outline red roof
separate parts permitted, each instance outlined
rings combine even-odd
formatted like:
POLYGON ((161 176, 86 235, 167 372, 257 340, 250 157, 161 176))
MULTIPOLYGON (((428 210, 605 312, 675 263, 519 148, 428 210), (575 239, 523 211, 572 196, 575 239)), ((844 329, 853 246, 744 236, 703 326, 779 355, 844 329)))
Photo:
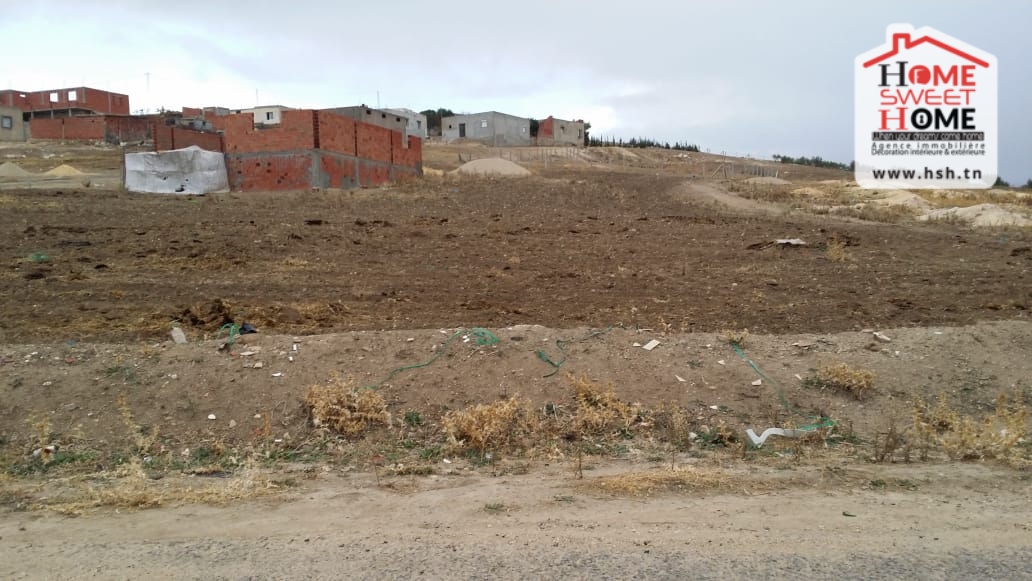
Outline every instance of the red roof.
POLYGON ((908 50, 924 43, 929 43, 941 49, 972 62, 988 69, 989 63, 949 45, 939 40, 926 35, 911 41, 910 33, 897 33, 893 35, 893 47, 891 51, 867 61, 862 65, 867 68, 896 55, 900 52, 902 43, 904 49, 908 50))

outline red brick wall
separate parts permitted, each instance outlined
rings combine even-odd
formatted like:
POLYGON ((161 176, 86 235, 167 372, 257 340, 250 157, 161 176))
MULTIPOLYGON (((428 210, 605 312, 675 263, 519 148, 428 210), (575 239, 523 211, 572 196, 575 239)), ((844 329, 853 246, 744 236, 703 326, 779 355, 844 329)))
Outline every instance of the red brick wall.
MULTIPOLYGON (((209 118, 213 125, 224 132, 223 142, 231 188, 237 191, 268 191, 308 189, 314 187, 348 188, 360 185, 366 187, 379 185, 395 179, 421 175, 422 140, 414 136, 409 137, 406 145, 401 134, 382 127, 364 123, 326 111, 283 110, 281 124, 255 128, 253 114, 240 114, 209 118)), ((183 135, 212 136, 206 133, 155 126, 155 146, 157 150, 184 147, 183 135)))
POLYGON ((551 116, 546 119, 539 122, 538 130, 537 134, 538 138, 554 138, 554 120, 551 116))
POLYGON ((281 116, 281 123, 264 127, 255 128, 253 114, 247 113, 210 118, 212 125, 225 131, 225 147, 227 153, 282 152, 296 150, 310 150, 315 148, 314 117, 316 112, 309 110, 284 110, 281 116))
POLYGON ((153 139, 155 151, 167 151, 173 149, 172 127, 165 125, 163 120, 158 120, 153 122, 153 139))
POLYGON ((391 130, 365 123, 358 122, 356 126, 357 130, 357 154, 359 158, 391 164, 392 147, 391 130))
POLYGON ((392 157, 392 163, 395 165, 421 169, 422 153, 422 140, 415 136, 408 136, 408 147, 403 147, 403 136, 393 131, 391 135, 392 157))
POLYGON ((351 155, 356 155, 356 120, 329 112, 319 110, 318 114, 320 133, 320 148, 326 151, 351 155))
POLYGON ((108 142, 133 142, 144 141, 151 138, 152 121, 148 118, 144 117, 132 117, 106 116, 105 121, 106 127, 105 136, 108 142))
POLYGON ((185 117, 199 117, 203 116, 203 111, 201 108, 183 107, 182 110, 182 115, 185 117))
POLYGON ((231 189, 237 191, 257 191, 302 190, 310 188, 310 174, 313 154, 309 152, 295 154, 272 154, 242 155, 226 154, 227 170, 231 189))
POLYGON ((218 134, 165 125, 163 121, 157 121, 154 125, 154 145, 155 151, 165 151, 173 149, 180 149, 192 146, 197 146, 206 150, 220 152, 224 151, 223 138, 218 134))
POLYGON ((13 90, 8 90, 0 92, 0 105, 11 107, 15 107, 25 111, 29 109, 29 94, 27 93, 13 90))
POLYGON ((127 95, 83 87, 75 87, 52 90, 38 91, 28 93, 23 105, 25 111, 41 111, 76 109, 88 109, 102 114, 123 115, 130 115, 129 97, 127 95), (69 99, 71 90, 77 93, 74 101, 69 99), (56 92, 57 101, 51 101, 50 96, 56 92))
POLYGON ((357 161, 353 158, 338 157, 330 153, 322 153, 320 156, 320 168, 328 182, 325 187, 347 189, 355 187, 359 185, 357 172, 357 161))
POLYGON ((101 116, 93 116, 89 117, 43 118, 34 119, 29 123, 30 138, 37 139, 91 140, 104 140, 106 135, 106 127, 105 118, 101 116))
POLYGON ((359 182, 362 187, 370 187, 390 182, 391 180, 391 170, 389 165, 364 160, 365 159, 359 159, 359 182))

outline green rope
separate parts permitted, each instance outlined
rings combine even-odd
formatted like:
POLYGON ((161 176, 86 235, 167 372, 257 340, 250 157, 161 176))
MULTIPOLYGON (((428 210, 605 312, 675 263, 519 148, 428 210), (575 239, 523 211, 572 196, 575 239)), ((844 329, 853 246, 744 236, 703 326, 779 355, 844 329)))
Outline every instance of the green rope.
MULTIPOLYGON (((748 364, 760 377, 768 382, 774 389, 783 406, 793 414, 803 416, 800 412, 794 408, 784 395, 777 383, 764 374, 754 362, 749 358, 745 354, 737 342, 731 341, 730 344, 732 348, 740 358, 748 364)), ((801 431, 809 431, 822 428, 826 428, 835 426, 836 422, 830 418, 808 415, 807 418, 818 420, 817 422, 797 428, 795 428, 801 431)))
POLYGON ((538 350, 536 353, 539 359, 553 367, 553 371, 543 377, 547 378, 556 374, 567 359, 567 355, 566 347, 571 344, 574 344, 586 341, 592 338, 607 333, 615 327, 614 325, 603 330, 593 331, 584 337, 579 339, 566 341, 559 339, 556 340, 556 346, 562 355, 562 359, 557 362, 552 360, 543 350, 538 350))
POLYGON ((360 388, 361 389, 375 389, 390 381, 396 375, 405 371, 417 369, 429 366, 446 353, 453 341, 457 338, 464 335, 471 336, 474 342, 477 346, 490 346, 498 344, 500 342, 499 338, 486 329, 478 327, 469 330, 465 329, 460 329, 448 338, 437 353, 427 361, 421 363, 399 367, 391 370, 387 377, 378 383, 360 388))
POLYGON ((228 323, 221 326, 216 335, 216 341, 223 331, 228 329, 228 335, 226 345, 227 347, 231 347, 234 343, 236 337, 239 337, 240 333, 240 327, 234 323, 228 323))

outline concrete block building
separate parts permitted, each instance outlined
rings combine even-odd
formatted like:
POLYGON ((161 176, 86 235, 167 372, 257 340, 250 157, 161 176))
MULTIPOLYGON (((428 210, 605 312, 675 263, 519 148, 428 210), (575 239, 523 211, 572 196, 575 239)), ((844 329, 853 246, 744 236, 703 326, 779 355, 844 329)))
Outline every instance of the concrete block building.
POLYGON ((365 123, 378 126, 393 131, 397 131, 406 136, 414 134, 408 132, 408 118, 400 114, 387 110, 383 110, 371 108, 363 104, 359 106, 353 106, 327 109, 327 111, 365 123))
POLYGON ((27 140, 26 124, 23 118, 23 112, 19 109, 14 107, 0 106, 0 142, 21 142, 27 140))
POLYGON ((584 145, 585 122, 581 120, 571 121, 549 117, 539 122, 537 136, 537 144, 543 146, 580 146, 584 145))
POLYGON ((530 119, 518 117, 494 111, 481 113, 460 115, 442 118, 442 138, 447 142, 462 140, 475 141, 490 146, 503 147, 532 145, 533 141, 530 132, 530 119))
POLYGON ((385 111, 408 119, 407 134, 415 136, 425 140, 428 136, 427 117, 422 114, 407 108, 392 108, 385 111))

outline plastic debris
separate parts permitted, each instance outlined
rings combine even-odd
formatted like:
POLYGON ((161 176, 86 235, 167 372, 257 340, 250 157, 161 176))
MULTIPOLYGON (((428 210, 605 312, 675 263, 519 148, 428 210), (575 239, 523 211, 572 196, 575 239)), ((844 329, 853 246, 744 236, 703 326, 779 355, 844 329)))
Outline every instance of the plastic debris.
POLYGON ((239 327, 239 334, 248 334, 257 333, 258 331, 254 326, 249 323, 245 322, 239 327))
POLYGON ((170 334, 175 344, 185 344, 188 342, 184 332, 180 327, 173 327, 170 334))
POLYGON ((717 362, 718 364, 723 366, 727 364, 726 363, 725 360, 718 360, 717 362))
POLYGON ((760 386, 762 385, 762 381, 761 379, 757 379, 752 382, 751 385, 756 386, 760 386))
POLYGON ((678 382, 682 382, 683 383, 688 381, 682 377, 678 375, 675 375, 675 377, 678 382))
POLYGON ((884 342, 890 342, 891 340, 889 337, 880 332, 873 332, 873 336, 878 340, 884 342))
POLYGON ((791 429, 785 429, 772 427, 765 430, 758 436, 751 428, 746 430, 746 432, 753 444, 758 447, 763 445, 767 438, 773 435, 778 435, 791 438, 798 438, 805 434, 805 430, 791 429))
POLYGON ((208 420, 212 420, 213 421, 217 419, 216 415, 214 414, 209 414, 207 417, 208 420))
POLYGON ((276 372, 272 374, 272 377, 283 377, 285 373, 281 372, 276 372))
POLYGON ((649 341, 649 342, 641 347, 647 351, 650 351, 654 349, 658 346, 660 345, 660 341, 654 339, 649 341))

